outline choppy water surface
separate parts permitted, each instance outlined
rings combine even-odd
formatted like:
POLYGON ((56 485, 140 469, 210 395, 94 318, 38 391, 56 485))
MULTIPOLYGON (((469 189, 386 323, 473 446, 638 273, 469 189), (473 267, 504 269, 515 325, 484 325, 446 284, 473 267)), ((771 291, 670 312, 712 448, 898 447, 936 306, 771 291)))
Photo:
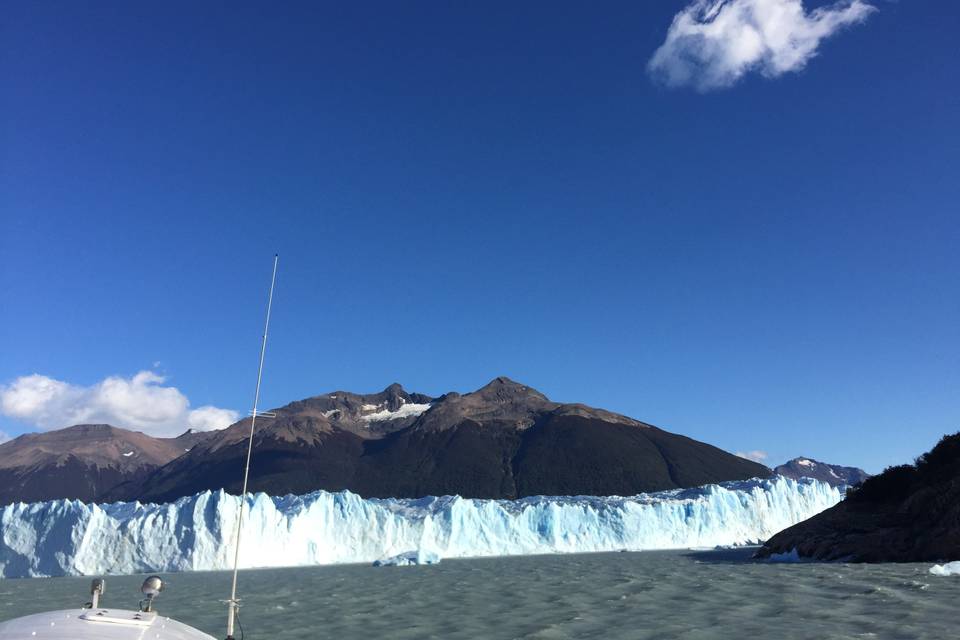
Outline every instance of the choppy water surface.
MULTIPOLYGON (((506 639, 620 638, 631 639, 696 639, 952 638, 960 627, 960 579, 930 576, 929 565, 764 564, 749 561, 750 549, 730 552, 698 552, 682 551, 448 560, 437 566, 403 567, 336 566, 248 571, 241 573, 242 618, 247 640, 313 640, 461 638, 506 639)), ((159 611, 222 638, 224 607, 218 602, 228 594, 229 574, 220 572, 166 575, 168 588, 159 601, 159 611)), ((54 608, 67 608, 87 601, 87 578, 0 580, 0 620, 54 608)), ((105 605, 132 609, 136 604, 141 577, 109 577, 105 605)))

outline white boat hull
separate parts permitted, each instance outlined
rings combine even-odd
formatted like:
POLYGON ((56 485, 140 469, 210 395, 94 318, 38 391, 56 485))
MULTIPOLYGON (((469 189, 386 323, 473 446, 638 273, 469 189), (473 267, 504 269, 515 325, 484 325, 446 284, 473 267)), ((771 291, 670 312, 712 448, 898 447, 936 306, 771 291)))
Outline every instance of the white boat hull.
POLYGON ((208 640, 215 640, 212 636, 160 614, 146 614, 136 611, 109 609, 74 609, 46 612, 0 622, 0 639, 5 640, 208 640))

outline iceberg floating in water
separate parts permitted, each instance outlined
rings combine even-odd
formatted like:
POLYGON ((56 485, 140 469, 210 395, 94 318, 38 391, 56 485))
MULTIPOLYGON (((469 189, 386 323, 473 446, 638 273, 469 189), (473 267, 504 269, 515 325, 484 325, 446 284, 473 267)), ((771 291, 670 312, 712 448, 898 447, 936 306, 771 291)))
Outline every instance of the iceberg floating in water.
POLYGON ((771 554, 767 559, 768 562, 775 563, 799 563, 804 560, 799 555, 798 548, 793 548, 788 552, 771 554))
POLYGON ((435 553, 419 550, 408 552, 373 562, 373 566, 408 566, 436 564, 440 562, 440 557, 435 553))
MULTIPOLYGON (((454 496, 413 499, 365 499, 348 492, 316 492, 302 496, 247 495, 241 547, 241 566, 248 568, 370 562, 415 550, 441 558, 706 547, 758 542, 841 501, 839 489, 812 479, 793 480, 780 476, 625 497, 532 497, 514 501, 466 499, 454 496)), ((64 500, 0 507, 0 577, 94 575, 229 569, 232 565, 232 551, 240 499, 220 491, 208 491, 167 504, 118 503, 103 505, 64 500)))
POLYGON ((930 568, 929 572, 934 575, 943 576, 960 576, 960 561, 956 561, 941 565, 935 565, 930 568))

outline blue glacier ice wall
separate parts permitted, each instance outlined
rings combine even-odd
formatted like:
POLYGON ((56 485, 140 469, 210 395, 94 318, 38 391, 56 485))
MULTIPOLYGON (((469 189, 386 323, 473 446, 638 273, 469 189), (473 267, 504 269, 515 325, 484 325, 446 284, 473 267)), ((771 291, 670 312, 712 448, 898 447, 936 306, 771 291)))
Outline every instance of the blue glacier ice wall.
MULTIPOLYGON (((515 501, 463 499, 455 496, 414 499, 364 499, 350 492, 331 493, 320 491, 302 496, 271 497, 265 494, 247 495, 240 561, 245 568, 368 562, 416 550, 446 558, 509 555, 707 547, 758 542, 841 501, 841 491, 815 480, 776 477, 625 497, 533 497, 515 501)), ((92 575, 227 569, 231 563, 239 498, 221 492, 205 492, 167 504, 118 503, 102 505, 67 500, 0 507, 0 577, 92 575)))

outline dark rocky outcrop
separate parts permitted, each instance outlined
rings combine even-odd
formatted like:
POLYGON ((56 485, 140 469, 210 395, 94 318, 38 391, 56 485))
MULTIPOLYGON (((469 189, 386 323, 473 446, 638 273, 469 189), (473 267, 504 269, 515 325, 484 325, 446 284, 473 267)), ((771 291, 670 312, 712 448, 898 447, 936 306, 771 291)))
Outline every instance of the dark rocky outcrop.
POLYGON ((915 464, 893 467, 864 481, 859 487, 851 489, 846 500, 832 508, 776 535, 757 553, 759 557, 795 551, 800 557, 821 560, 841 560, 859 562, 929 562, 960 559, 960 433, 945 437, 929 452, 920 457, 915 464))
POLYGON ((798 457, 774 468, 773 473, 794 479, 799 479, 803 477, 810 477, 827 483, 833 486, 856 486, 871 476, 863 470, 855 467, 835 465, 817 461, 810 458, 798 457))

